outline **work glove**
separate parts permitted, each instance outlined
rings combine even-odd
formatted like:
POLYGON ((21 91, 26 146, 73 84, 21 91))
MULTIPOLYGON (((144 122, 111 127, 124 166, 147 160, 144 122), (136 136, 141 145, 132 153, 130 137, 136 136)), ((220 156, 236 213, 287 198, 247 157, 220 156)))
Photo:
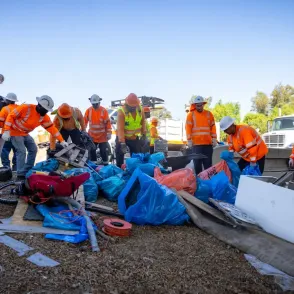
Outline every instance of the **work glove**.
POLYGON ((5 131, 2 135, 2 139, 5 141, 9 141, 11 136, 10 135, 10 131, 5 131))
POLYGON ((192 140, 188 140, 187 143, 187 145, 190 149, 193 145, 192 140))
POLYGON ((65 148, 69 146, 69 144, 65 141, 63 141, 59 144, 64 148, 65 148))
POLYGON ((292 158, 290 158, 289 161, 289 168, 292 168, 293 170, 294 166, 294 159, 292 158))
POLYGON ((111 133, 107 133, 107 140, 109 141, 111 139, 112 135, 111 133))
POLYGON ((212 139, 212 146, 215 147, 218 145, 217 141, 214 137, 214 139, 212 139))
POLYGON ((120 149, 123 154, 126 154, 127 152, 127 147, 126 143, 120 143, 120 149))

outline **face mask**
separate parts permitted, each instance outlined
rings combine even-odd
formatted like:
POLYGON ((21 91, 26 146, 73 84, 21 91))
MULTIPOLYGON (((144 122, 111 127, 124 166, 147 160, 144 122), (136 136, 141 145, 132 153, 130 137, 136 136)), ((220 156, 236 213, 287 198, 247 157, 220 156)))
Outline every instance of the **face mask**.
POLYGON ((94 103, 96 104, 92 104, 92 105, 94 109, 98 109, 100 105, 100 103, 94 103))
POLYGON ((44 108, 39 104, 36 106, 36 111, 42 116, 46 115, 48 111, 49 110, 47 110, 44 108))

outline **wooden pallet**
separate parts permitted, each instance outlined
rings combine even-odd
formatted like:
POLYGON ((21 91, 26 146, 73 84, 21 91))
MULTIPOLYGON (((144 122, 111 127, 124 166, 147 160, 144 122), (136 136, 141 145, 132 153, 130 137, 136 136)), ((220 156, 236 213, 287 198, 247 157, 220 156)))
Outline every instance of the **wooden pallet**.
POLYGON ((71 166, 80 168, 84 167, 85 164, 88 159, 88 150, 79 147, 72 143, 67 147, 58 152, 54 155, 57 160, 67 166, 67 165, 71 165, 71 166))

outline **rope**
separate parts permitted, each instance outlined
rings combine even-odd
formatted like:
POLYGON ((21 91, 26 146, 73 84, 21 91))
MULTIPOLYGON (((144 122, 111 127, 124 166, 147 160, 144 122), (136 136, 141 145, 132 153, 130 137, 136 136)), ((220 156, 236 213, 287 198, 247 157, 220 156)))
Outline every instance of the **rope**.
POLYGON ((114 236, 126 237, 131 235, 132 224, 131 224, 128 222, 115 218, 107 218, 103 220, 104 227, 102 229, 107 235, 114 236))

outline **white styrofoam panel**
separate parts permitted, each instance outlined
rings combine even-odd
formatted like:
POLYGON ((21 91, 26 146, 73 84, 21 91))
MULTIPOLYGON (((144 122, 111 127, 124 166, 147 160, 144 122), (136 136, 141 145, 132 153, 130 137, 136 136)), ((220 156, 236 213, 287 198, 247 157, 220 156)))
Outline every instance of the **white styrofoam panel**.
POLYGON ((241 177, 236 197, 236 201, 235 205, 242 210, 255 219, 265 231, 276 236, 284 239, 290 242, 294 243, 294 191, 268 183, 244 176, 241 177))

